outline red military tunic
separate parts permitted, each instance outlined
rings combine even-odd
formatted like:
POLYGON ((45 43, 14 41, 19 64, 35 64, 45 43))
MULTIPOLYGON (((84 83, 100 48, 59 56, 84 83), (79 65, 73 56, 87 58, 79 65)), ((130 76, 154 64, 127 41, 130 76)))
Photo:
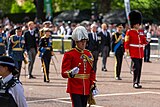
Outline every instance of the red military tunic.
POLYGON ((95 81, 95 73, 92 67, 93 57, 91 53, 87 50, 79 50, 76 48, 74 48, 70 51, 65 53, 62 61, 62 71, 61 73, 63 78, 68 78, 67 91, 67 93, 71 93, 85 95, 89 95, 90 91, 91 84, 92 86, 94 81, 95 81), (80 69, 78 74, 76 74, 74 78, 71 78, 68 72, 75 67, 76 67, 79 65, 79 68, 80 69), (79 64, 80 64, 81 64, 80 66, 79 64))
POLYGON ((143 58, 144 56, 144 46, 146 43, 146 37, 143 30, 137 30, 139 31, 132 29, 130 31, 129 29, 126 33, 125 40, 125 49, 129 49, 130 57, 133 58, 143 58))

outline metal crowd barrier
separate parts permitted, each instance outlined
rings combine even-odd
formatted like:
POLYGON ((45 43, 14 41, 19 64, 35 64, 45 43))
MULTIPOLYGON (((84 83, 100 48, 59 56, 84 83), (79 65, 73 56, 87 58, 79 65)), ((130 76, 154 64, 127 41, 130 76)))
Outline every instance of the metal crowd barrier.
POLYGON ((70 50, 72 47, 72 43, 71 45, 72 40, 71 39, 71 35, 64 35, 66 36, 62 35, 52 35, 52 43, 53 51, 57 51, 61 53, 62 54, 66 51, 70 50))
POLYGON ((150 53, 150 57, 153 58, 160 58, 160 38, 153 38, 155 37, 151 38, 150 49, 151 47, 150 53))

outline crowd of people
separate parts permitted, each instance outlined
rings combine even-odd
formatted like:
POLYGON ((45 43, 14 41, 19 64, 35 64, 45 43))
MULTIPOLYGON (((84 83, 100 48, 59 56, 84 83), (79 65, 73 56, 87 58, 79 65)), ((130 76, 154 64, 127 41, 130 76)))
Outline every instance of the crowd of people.
MULTIPOLYGON (((138 11, 133 11, 129 14, 131 23, 130 27, 126 24, 119 23, 117 24, 112 24, 95 22, 77 23, 71 23, 69 20, 67 23, 61 22, 54 24, 50 21, 46 21, 41 24, 30 21, 26 23, 20 24, 13 24, 7 19, 1 21, 0 30, 0 53, 2 60, 0 57, 0 67, 2 66, 0 72, 3 67, 8 66, 14 67, 19 71, 15 75, 8 67, 8 75, 1 74, 2 80, 6 77, 12 73, 12 75, 7 78, 17 77, 16 81, 20 81, 21 70, 23 61, 27 64, 28 62, 28 79, 34 79, 37 77, 33 76, 33 68, 35 60, 37 53, 41 60, 41 65, 44 75, 44 82, 49 83, 50 81, 49 77, 49 73, 51 58, 55 55, 53 51, 52 44, 52 35, 62 36, 71 35, 72 43, 72 49, 68 52, 65 53, 62 62, 62 77, 68 78, 68 84, 67 91, 70 95, 72 102, 73 107, 86 107, 88 96, 90 96, 90 91, 95 92, 96 88, 96 82, 97 64, 99 57, 102 57, 102 66, 101 70, 104 72, 107 72, 107 59, 110 55, 110 51, 114 52, 115 56, 115 80, 122 80, 121 75, 121 69, 123 57, 126 51, 126 55, 130 55, 133 63, 132 69, 134 73, 133 74, 133 87, 137 89, 138 88, 143 88, 140 84, 141 71, 142 67, 142 60, 144 55, 144 62, 150 62, 149 58, 150 54, 150 48, 149 44, 151 40, 151 36, 155 36, 160 37, 160 28, 154 24, 151 25, 148 23, 144 25, 141 25, 142 21, 141 13, 138 11), (4 61, 3 57, 7 57, 9 59, 4 61)), ((22 92, 23 102, 24 102, 21 107, 26 107, 25 98, 22 92)), ((90 104, 95 104, 94 99, 90 100, 90 104)), ((22 104, 18 104, 18 106, 22 104)), ((92 92, 91 95, 92 98, 92 92)))

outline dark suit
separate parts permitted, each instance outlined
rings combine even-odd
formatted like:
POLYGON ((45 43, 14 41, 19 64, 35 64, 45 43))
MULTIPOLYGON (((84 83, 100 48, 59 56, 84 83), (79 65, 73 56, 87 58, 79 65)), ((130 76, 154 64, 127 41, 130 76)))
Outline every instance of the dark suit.
POLYGON ((32 72, 34 61, 35 63, 35 59, 37 52, 37 48, 36 41, 35 32, 33 32, 33 36, 30 32, 31 31, 27 31, 25 32, 24 33, 25 43, 25 47, 27 51, 29 60, 28 69, 29 76, 32 76, 32 72))
POLYGON ((107 56, 108 57, 109 56, 110 48, 110 33, 108 32, 107 31, 105 35, 102 31, 98 34, 101 38, 101 45, 102 59, 102 70, 105 69, 106 69, 107 56))
POLYGON ((96 73, 97 67, 97 63, 100 50, 100 39, 96 33, 96 37, 97 36, 94 40, 93 35, 94 37, 93 33, 90 33, 88 34, 89 40, 87 43, 87 47, 86 48, 91 51, 92 54, 94 59, 93 64, 93 68, 96 73))

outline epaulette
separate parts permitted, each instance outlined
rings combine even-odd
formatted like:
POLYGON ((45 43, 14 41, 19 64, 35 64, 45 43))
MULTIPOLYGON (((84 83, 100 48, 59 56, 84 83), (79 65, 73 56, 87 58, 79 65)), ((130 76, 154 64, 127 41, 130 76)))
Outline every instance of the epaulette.
POLYGON ((113 32, 112 35, 115 35, 116 33, 117 32, 113 32))
POLYGON ((70 52, 76 49, 74 48, 71 49, 66 51, 66 52, 70 52))
POLYGON ((45 38, 47 36, 44 35, 40 38, 45 38))
POLYGON ((87 51, 91 53, 91 51, 87 49, 84 50, 87 51))
POLYGON ((16 35, 12 35, 8 38, 11 38, 16 35))

